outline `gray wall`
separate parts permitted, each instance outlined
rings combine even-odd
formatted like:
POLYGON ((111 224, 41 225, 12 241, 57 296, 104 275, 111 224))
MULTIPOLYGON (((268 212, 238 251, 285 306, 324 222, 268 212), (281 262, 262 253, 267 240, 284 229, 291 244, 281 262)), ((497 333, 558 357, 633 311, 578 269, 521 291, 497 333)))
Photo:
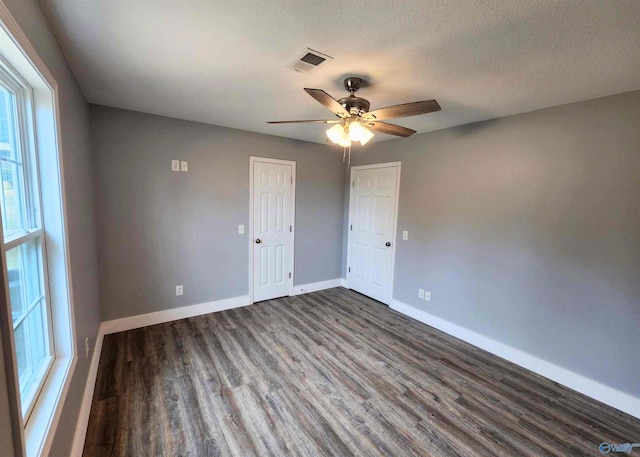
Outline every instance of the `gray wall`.
POLYGON ((295 285, 341 277, 344 180, 345 169, 340 151, 326 146, 198 123, 91 105, 92 148, 95 165, 96 202, 101 286, 102 319, 106 320, 244 295, 248 294, 249 155, 293 160, 297 163, 295 262, 295 285), (171 159, 188 160, 189 172, 171 172, 171 159), (175 287, 178 283, 184 285, 184 297, 175 297, 175 287), (237 235, 238 224, 245 224, 245 235, 237 235))
MULTIPOLYGON (((69 240, 70 262, 73 281, 72 290, 75 309, 76 336, 79 344, 78 361, 50 455, 58 456, 69 455, 81 400, 87 376, 90 359, 84 356, 84 339, 89 336, 93 348, 99 324, 99 313, 97 267, 93 205, 92 169, 90 151, 88 106, 37 1, 33 0, 3 0, 6 5, 56 80, 59 86, 61 149, 64 162, 64 177, 68 222, 67 228, 69 240)), ((6 392, 0 392, 0 415, 4 415, 7 409, 3 403, 6 392)), ((5 437, 1 436, 0 442, 5 443, 5 437)))
POLYGON ((635 396, 640 396, 640 179, 640 91, 608 97, 371 145, 355 154, 354 164, 366 164, 402 160, 398 231, 409 230, 409 241, 397 239, 394 298, 437 316, 635 396), (418 287, 432 291, 431 303, 417 299, 418 287))

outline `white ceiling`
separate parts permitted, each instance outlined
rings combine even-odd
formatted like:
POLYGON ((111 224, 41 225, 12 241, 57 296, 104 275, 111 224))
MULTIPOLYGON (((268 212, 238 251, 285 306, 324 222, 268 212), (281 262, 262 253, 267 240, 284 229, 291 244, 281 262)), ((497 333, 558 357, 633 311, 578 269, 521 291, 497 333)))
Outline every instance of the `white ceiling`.
MULTIPOLYGON (((437 113, 396 120, 398 124, 423 132, 631 90, 640 89, 640 0, 336 0, 233 0, 41 0, 89 102, 320 143, 325 141, 323 125, 272 126, 264 121, 329 118, 331 114, 303 91, 304 87, 321 88, 337 98, 347 95, 341 81, 347 75, 363 76, 371 83, 357 94, 371 100, 371 109, 435 97, 443 108, 437 113), (335 60, 309 76, 284 68, 305 46, 333 56, 335 60)), ((377 133, 376 140, 394 138, 377 133)))

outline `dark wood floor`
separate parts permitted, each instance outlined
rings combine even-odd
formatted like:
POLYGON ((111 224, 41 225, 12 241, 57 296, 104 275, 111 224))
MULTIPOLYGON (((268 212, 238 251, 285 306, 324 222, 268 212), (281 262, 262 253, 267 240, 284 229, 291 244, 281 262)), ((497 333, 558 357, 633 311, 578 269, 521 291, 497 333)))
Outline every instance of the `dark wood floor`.
POLYGON ((599 442, 640 441, 640 421, 399 314, 374 301, 346 289, 338 288, 120 333, 105 337, 84 451, 84 457, 121 456, 349 456, 597 456, 599 442))

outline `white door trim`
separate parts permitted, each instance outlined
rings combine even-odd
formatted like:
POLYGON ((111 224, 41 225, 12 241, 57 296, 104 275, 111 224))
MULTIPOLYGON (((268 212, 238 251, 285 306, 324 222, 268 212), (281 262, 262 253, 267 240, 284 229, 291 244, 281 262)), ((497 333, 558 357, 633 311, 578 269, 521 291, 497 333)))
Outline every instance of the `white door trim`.
POLYGON ((250 203, 249 212, 249 238, 248 242, 249 250, 249 303, 254 304, 253 270, 254 260, 254 230, 253 217, 254 201, 253 196, 254 162, 286 165, 290 165, 292 169, 291 175, 292 179, 291 200, 291 223, 292 227, 290 256, 291 276, 289 279, 289 296, 294 295, 294 288, 293 288, 295 272, 294 258, 295 244, 295 233, 296 229, 295 218, 296 168, 296 162, 287 160, 249 156, 250 171, 249 180, 249 199, 250 203))
POLYGON ((352 225, 351 214, 351 194, 353 187, 353 172, 360 170, 380 168, 397 167, 396 194, 394 217, 392 252, 391 279, 391 295, 389 299, 385 304, 391 306, 393 299, 395 272, 395 261, 397 237, 397 228, 399 204, 401 169, 401 161, 357 166, 351 167, 349 183, 349 197, 348 220, 347 230, 348 234, 347 247, 347 268, 345 284, 347 288, 351 288, 350 283, 350 274, 348 270, 351 260, 350 258, 351 254, 349 247, 351 242, 351 230, 348 228, 352 225))

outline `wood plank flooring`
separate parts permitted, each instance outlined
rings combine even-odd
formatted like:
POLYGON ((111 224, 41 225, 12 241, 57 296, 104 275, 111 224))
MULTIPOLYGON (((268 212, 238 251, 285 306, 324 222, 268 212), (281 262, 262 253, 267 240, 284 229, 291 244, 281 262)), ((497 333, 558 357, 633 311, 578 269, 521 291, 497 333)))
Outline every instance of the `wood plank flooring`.
POLYGON ((259 303, 252 306, 105 336, 84 452, 85 457, 122 456, 461 456, 597 456, 600 442, 640 441, 640 421, 395 312, 380 303, 343 288, 334 289, 259 303))

